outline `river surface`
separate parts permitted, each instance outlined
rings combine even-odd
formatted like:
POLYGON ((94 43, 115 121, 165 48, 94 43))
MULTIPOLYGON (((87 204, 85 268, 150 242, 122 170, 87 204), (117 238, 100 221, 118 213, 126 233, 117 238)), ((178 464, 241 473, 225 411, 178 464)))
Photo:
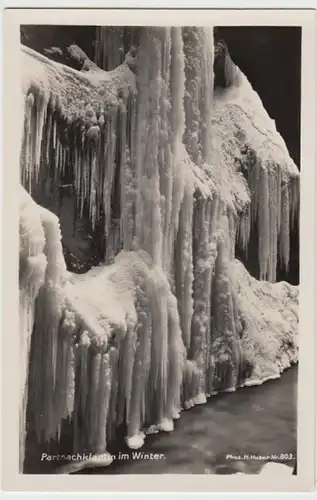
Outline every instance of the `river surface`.
MULTIPOLYGON (((280 379, 269 381, 260 386, 242 388, 232 393, 224 393, 210 398, 206 404, 181 412, 180 419, 175 421, 174 432, 163 432, 147 436, 143 447, 138 450, 131 450, 126 447, 124 440, 124 433, 116 440, 115 447, 107 449, 116 458, 109 467, 87 468, 73 473, 80 474, 229 474, 240 472, 252 474, 258 473, 264 464, 271 460, 294 466, 296 455, 296 440, 297 418, 296 413, 298 368, 295 366, 285 372, 280 379), (153 454, 149 457, 143 454, 153 454)), ((27 441, 25 470, 25 474, 48 474, 61 473, 61 463, 40 460, 45 448, 32 439, 27 441)), ((72 443, 66 444, 65 450, 58 449, 60 453, 68 453, 72 443)), ((71 464, 68 462, 67 473, 71 473, 71 464)))
POLYGON ((174 432, 147 436, 144 446, 137 453, 144 452, 159 456, 155 458, 132 458, 133 451, 126 448, 121 443, 113 452, 117 458, 108 468, 87 469, 78 473, 85 474, 157 474, 167 473, 180 474, 227 474, 239 472, 258 473, 268 459, 258 458, 276 455, 275 461, 291 466, 295 465, 297 417, 296 412, 298 367, 292 367, 283 374, 280 379, 267 382, 260 386, 239 389, 233 393, 226 393, 213 397, 205 404, 182 412, 179 420, 175 421, 174 432), (255 455, 245 459, 244 455, 255 455), (122 457, 124 452, 130 458, 122 457))

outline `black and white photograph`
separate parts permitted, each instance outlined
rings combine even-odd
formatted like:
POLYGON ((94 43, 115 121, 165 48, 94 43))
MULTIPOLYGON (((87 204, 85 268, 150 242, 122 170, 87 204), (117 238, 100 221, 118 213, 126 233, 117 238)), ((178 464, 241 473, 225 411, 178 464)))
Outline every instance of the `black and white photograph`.
POLYGON ((21 24, 19 31, 21 122, 14 125, 21 128, 18 199, 19 207, 19 473, 23 475, 95 475, 112 476, 172 474, 183 475, 290 477, 298 475, 298 374, 301 337, 299 333, 300 269, 301 158, 302 32, 301 25, 191 26, 73 24, 70 15, 67 24, 21 24))

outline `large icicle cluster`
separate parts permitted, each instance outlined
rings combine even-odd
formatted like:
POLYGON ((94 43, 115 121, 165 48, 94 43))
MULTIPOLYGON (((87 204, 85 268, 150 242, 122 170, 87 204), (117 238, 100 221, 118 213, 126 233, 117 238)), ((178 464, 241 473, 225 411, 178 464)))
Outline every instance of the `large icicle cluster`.
POLYGON ((125 128, 129 129, 131 122, 130 115, 134 108, 135 76, 127 64, 123 64, 113 72, 108 73, 93 67, 88 71, 79 72, 51 61, 29 49, 23 48, 23 90, 26 97, 25 105, 24 138, 21 157, 21 182, 31 194, 39 184, 44 186, 48 197, 56 185, 71 184, 75 190, 78 217, 82 217, 85 209, 94 229, 98 220, 102 217, 105 238, 113 243, 108 246, 108 254, 116 250, 111 248, 117 244, 115 220, 111 216, 111 205, 116 173, 125 160, 126 134, 125 128), (120 141, 122 150, 120 166, 117 160, 120 141))
POLYGON ((37 188, 49 195, 53 183, 68 182, 74 185, 78 217, 88 216, 93 227, 102 218, 106 262, 81 276, 67 273, 62 253, 61 236, 57 218, 35 204, 23 190, 21 210, 21 234, 29 235, 21 247, 21 270, 25 260, 37 273, 20 277, 21 301, 21 339, 28 339, 22 350, 25 367, 28 359, 30 334, 33 328, 30 371, 28 376, 30 424, 41 441, 61 440, 65 419, 73 424, 73 450, 104 453, 118 426, 125 422, 127 443, 132 447, 141 446, 147 429, 171 430, 180 410, 203 402, 212 394, 275 377, 296 358, 297 302, 298 289, 285 284, 271 284, 254 280, 235 259, 235 244, 238 236, 246 249, 253 222, 259 226, 259 259, 262 279, 275 280, 278 252, 286 267, 289 259, 289 224, 296 216, 299 186, 298 172, 288 155, 285 145, 245 77, 228 63, 232 84, 224 93, 214 93, 212 28, 143 28, 138 31, 137 56, 132 58, 135 74, 131 70, 131 58, 115 56, 114 39, 125 50, 124 30, 98 28, 95 62, 110 72, 91 66, 88 72, 78 72, 52 62, 27 49, 23 49, 25 72, 23 90, 26 96, 24 134, 21 158, 21 181, 30 194, 37 188))
MULTIPOLYGON (((154 421, 159 428, 168 429, 172 427, 172 419, 177 417, 181 408, 180 393, 185 352, 182 340, 176 301, 164 273, 144 251, 122 252, 113 265, 96 268, 82 276, 67 274, 62 252, 58 220, 55 215, 40 207, 24 191, 21 209, 21 260, 27 247, 34 256, 28 259, 32 267, 26 276, 26 264, 21 263, 21 315, 29 315, 21 325, 21 340, 25 339, 22 334, 34 327, 29 378, 29 413, 39 440, 60 439, 63 420, 72 417, 74 427, 74 451, 85 449, 95 453, 105 453, 106 438, 113 439, 116 428, 122 422, 127 422, 127 442, 132 447, 141 446, 144 437, 142 431, 146 423, 150 426, 154 421), (24 301, 28 301, 28 309, 24 301)), ((27 360, 28 352, 21 347, 21 351, 27 360)), ((25 379, 22 386, 24 396, 25 379)))
POLYGON ((289 155, 284 141, 276 129, 275 122, 268 116, 258 95, 252 88, 247 79, 233 63, 228 54, 226 58, 227 77, 231 84, 226 90, 220 90, 216 93, 212 115, 212 132, 213 140, 218 137, 223 144, 217 148, 218 161, 229 163, 242 172, 247 179, 251 197, 251 202, 242 213, 239 224, 239 239, 243 248, 247 251, 252 226, 257 225, 259 242, 258 247, 258 255, 261 280, 275 281, 278 261, 288 270, 290 251, 290 232, 295 219, 298 215, 299 203, 299 174, 298 169, 289 155))

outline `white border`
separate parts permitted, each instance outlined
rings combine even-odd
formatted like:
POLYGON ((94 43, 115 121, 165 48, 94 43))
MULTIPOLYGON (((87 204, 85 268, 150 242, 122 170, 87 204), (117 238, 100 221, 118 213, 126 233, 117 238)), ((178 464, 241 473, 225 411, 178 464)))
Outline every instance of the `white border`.
POLYGON ((3 489, 13 491, 110 491, 117 492, 148 491, 164 492, 259 491, 309 491, 314 487, 315 425, 315 355, 314 310, 315 288, 315 186, 315 113, 316 109, 315 90, 316 62, 315 11, 267 10, 182 10, 157 11, 141 10, 28 10, 6 10, 4 17, 5 22, 4 55, 4 137, 5 157, 3 175, 3 232, 4 236, 3 255, 3 281, 4 285, 3 304, 4 324, 2 334, 4 359, 3 406, 3 489), (18 319, 18 250, 19 246, 18 227, 18 171, 20 144, 18 126, 20 86, 19 61, 19 24, 76 24, 93 25, 102 24, 125 25, 179 25, 302 25, 302 93, 301 202, 300 245, 301 249, 300 330, 298 419, 298 476, 290 476, 287 480, 277 477, 269 483, 260 476, 164 475, 164 479, 155 475, 120 476, 100 475, 68 476, 18 475, 18 370, 19 366, 18 319))
POLYGON ((316 9, 317 5, 315 0, 244 0, 242 3, 241 0, 197 0, 194 2, 190 0, 96 0, 89 2, 86 0, 55 0, 47 2, 43 5, 43 0, 4 0, 2 4, 4 8, 35 8, 39 9, 44 8, 76 8, 95 9, 99 8, 118 9, 196 9, 291 9, 316 9))

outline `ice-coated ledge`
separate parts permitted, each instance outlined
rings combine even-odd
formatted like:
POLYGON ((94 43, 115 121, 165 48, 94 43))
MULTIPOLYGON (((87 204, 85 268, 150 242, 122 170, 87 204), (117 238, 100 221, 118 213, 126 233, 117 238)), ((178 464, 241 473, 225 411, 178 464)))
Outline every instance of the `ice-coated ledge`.
POLYGON ((80 118, 84 119, 88 111, 99 112, 108 106, 119 104, 118 97, 119 93, 136 92, 135 76, 128 65, 124 63, 113 71, 107 72, 100 69, 85 71, 79 71, 51 60, 28 47, 21 45, 22 91, 25 96, 30 92, 35 92, 40 94, 45 105, 51 98, 51 102, 70 123, 80 118))

